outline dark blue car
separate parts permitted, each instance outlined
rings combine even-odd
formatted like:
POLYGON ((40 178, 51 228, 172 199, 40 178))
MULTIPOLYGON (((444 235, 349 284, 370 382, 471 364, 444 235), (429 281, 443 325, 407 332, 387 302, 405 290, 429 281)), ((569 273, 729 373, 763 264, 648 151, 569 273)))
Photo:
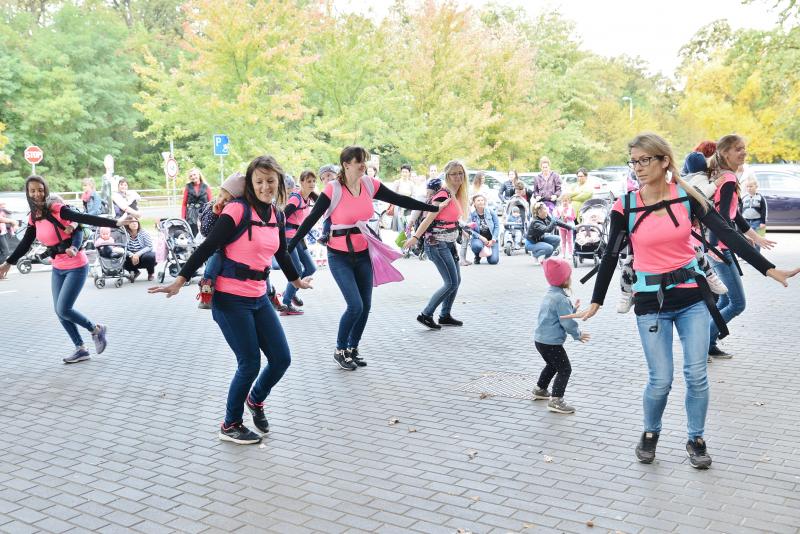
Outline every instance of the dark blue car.
POLYGON ((759 185, 759 192, 766 198, 768 205, 768 216, 767 227, 778 229, 793 229, 800 230, 800 166, 789 164, 755 164, 750 166, 755 175, 759 185))

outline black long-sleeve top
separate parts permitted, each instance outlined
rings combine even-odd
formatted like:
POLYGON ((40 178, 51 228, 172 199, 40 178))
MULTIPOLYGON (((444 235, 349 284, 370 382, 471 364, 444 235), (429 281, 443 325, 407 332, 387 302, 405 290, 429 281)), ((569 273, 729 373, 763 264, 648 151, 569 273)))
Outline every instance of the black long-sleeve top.
POLYGON ((730 207, 733 202, 733 198, 736 191, 736 184, 732 182, 726 182, 720 189, 720 199, 716 207, 717 210, 721 216, 731 227, 733 222, 743 233, 750 230, 750 226, 738 210, 733 220, 729 215, 730 211, 730 207))
MULTIPOLYGON (((59 211, 59 218, 88 225, 95 226, 109 227, 113 228, 117 226, 116 220, 87 214, 76 211, 63 204, 59 211)), ((14 266, 20 258, 26 254, 32 245, 36 237, 36 229, 35 224, 29 224, 27 227, 22 239, 14 251, 5 261, 14 266)), ((82 236, 72 235, 72 246, 80 247, 82 236)))
MULTIPOLYGON (((693 197, 689 197, 691 214, 711 230, 734 252, 763 274, 775 266, 755 250, 744 237, 727 223, 717 211, 709 207, 704 215, 701 206, 693 197)), ((609 244, 601 261, 594 288, 591 302, 602 305, 618 261, 619 251, 613 250, 620 233, 629 231, 624 215, 616 210, 612 210, 610 219, 609 244)), ((665 290, 662 311, 673 311, 703 300, 699 288, 676 288, 665 290)), ((640 292, 635 295, 635 313, 640 316, 658 311, 657 292, 640 292)), ((634 248, 633 254, 638 253, 634 248)))
MULTIPOLYGON (((181 276, 188 280, 198 271, 205 261, 213 255, 215 251, 226 246, 236 232, 236 223, 230 215, 223 213, 214 225, 211 232, 185 263, 179 274, 181 276)), ((290 282, 297 280, 299 276, 288 254, 284 227, 280 225, 279 230, 279 247, 273 256, 290 282)), ((271 220, 271 205, 267 212, 266 220, 271 220)), ((246 238, 247 232, 241 237, 246 238)))
POLYGON ((557 219, 548 216, 546 219, 541 219, 537 217, 534 217, 528 229, 526 238, 533 243, 539 242, 545 234, 551 233, 555 228, 557 226, 568 229, 572 228, 569 225, 557 219))
MULTIPOLYGON (((374 197, 375 199, 407 209, 433 212, 438 211, 439 207, 419 201, 408 196, 398 194, 381 184, 375 193, 374 197)), ((323 215, 330 206, 331 200, 326 194, 321 193, 316 201, 312 210, 301 225, 294 236, 289 242, 288 246, 289 250, 293 250, 323 215)))

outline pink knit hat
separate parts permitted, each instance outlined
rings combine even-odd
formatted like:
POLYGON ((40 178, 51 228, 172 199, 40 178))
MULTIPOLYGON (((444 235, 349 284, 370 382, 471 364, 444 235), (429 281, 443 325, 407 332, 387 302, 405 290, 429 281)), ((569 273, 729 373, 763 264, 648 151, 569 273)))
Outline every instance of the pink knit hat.
POLYGON ((545 277, 548 283, 552 286, 560 286, 566 282, 571 277, 572 268, 568 262, 562 259, 556 258, 549 258, 542 262, 545 277))

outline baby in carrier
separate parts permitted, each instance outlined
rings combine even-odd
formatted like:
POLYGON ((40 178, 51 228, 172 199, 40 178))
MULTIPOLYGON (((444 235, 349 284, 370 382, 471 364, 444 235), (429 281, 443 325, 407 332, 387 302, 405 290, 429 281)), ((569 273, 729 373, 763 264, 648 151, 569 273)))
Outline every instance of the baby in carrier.
MULTIPOLYGON (((686 157, 685 168, 689 173, 683 178, 688 184, 696 189, 707 198, 713 197, 717 187, 713 177, 709 175, 707 162, 702 153, 694 152, 686 157)), ((620 278, 621 294, 617 309, 617 313, 628 313, 633 303, 632 287, 635 281, 635 276, 633 268, 633 261, 634 257, 629 244, 624 251, 620 251, 620 257, 621 274, 620 278)), ((712 292, 719 295, 727 293, 727 288, 717 275, 708 260, 702 243, 693 238, 695 242, 694 248, 699 267, 703 270, 707 281, 712 292)))

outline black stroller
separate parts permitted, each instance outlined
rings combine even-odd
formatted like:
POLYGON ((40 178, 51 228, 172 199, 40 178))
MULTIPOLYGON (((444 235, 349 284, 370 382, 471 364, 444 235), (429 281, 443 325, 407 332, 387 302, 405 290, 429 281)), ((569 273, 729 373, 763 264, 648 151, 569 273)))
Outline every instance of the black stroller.
POLYGON ((609 202, 603 199, 588 199, 580 209, 580 224, 576 225, 575 232, 573 259, 574 268, 586 260, 593 260, 594 265, 598 265, 607 245, 607 233, 610 211, 609 202))

